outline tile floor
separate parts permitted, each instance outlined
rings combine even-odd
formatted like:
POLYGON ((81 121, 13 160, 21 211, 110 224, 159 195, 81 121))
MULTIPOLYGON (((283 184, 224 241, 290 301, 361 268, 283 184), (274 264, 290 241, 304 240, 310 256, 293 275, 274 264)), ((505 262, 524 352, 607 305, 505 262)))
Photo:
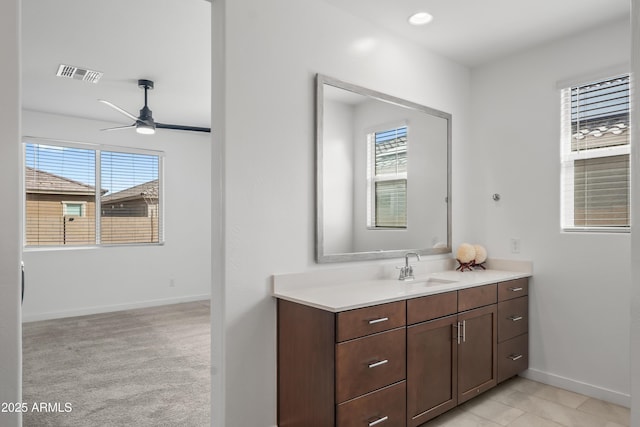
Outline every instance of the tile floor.
POLYGON ((424 427, 498 427, 502 426, 515 427, 617 427, 630 425, 630 412, 627 408, 519 377, 514 378, 429 422, 424 427))

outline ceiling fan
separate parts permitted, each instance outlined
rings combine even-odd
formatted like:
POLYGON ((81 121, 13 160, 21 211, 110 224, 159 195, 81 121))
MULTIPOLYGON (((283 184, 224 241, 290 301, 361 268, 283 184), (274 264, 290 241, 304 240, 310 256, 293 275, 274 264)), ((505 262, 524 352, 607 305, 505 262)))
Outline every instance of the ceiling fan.
POLYGON ((108 101, 100 99, 98 101, 105 104, 110 107, 131 119, 135 121, 132 125, 101 129, 108 131, 135 128, 137 133, 144 134, 154 134, 156 129, 166 129, 201 132, 211 132, 210 128, 160 123, 155 121, 152 116, 152 112, 147 105, 147 91, 154 88, 154 82, 149 80, 141 79, 138 82, 138 86, 144 90, 144 106, 139 113, 139 118, 123 109, 108 101))

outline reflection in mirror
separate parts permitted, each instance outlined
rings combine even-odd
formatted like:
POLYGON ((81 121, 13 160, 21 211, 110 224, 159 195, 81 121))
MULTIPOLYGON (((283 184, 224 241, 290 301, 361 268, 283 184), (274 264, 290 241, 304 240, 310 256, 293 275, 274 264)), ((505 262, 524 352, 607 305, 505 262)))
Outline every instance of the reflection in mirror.
POLYGON ((329 262, 402 257, 406 251, 414 251, 424 255, 451 252, 450 155, 451 115, 443 112, 318 74, 316 87, 317 135, 317 262, 329 262))

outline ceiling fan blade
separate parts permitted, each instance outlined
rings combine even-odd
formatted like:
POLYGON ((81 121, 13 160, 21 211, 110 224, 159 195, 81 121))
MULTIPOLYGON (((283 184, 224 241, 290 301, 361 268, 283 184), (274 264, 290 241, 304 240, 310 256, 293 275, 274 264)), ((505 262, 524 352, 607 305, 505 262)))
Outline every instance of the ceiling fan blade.
POLYGON ((120 130, 127 129, 136 128, 136 124, 132 124, 132 125, 123 126, 101 129, 101 131, 105 131, 120 130))
POLYGON ((123 109, 108 101, 100 99, 98 99, 98 101, 110 107, 124 115, 131 119, 135 121, 138 121, 138 117, 135 116, 123 109))
POLYGON ((210 134, 211 130, 210 128, 190 126, 180 125, 167 124, 161 123, 156 122, 155 124, 156 128, 170 129, 175 130, 191 131, 200 132, 206 132, 210 134))

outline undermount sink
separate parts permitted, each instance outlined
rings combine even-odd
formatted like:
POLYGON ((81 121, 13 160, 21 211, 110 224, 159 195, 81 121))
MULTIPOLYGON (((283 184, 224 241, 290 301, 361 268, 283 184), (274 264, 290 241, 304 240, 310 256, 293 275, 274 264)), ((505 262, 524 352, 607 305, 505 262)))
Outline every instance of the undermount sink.
POLYGON ((408 286, 413 288, 420 287, 426 287, 430 286, 443 285, 457 283, 457 281, 453 280, 438 278, 432 277, 427 278, 429 279, 423 280, 418 280, 405 282, 408 286))

